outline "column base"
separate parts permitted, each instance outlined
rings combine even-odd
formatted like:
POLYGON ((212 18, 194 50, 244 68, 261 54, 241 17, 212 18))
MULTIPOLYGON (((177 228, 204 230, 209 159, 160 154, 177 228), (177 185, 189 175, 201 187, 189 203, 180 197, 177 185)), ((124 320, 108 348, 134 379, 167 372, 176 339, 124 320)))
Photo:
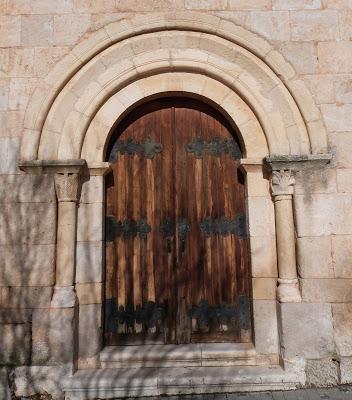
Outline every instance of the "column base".
POLYGON ((55 288, 54 286, 54 291, 53 296, 51 302, 51 308, 66 308, 75 307, 77 304, 77 296, 73 286, 65 286, 61 287, 57 286, 55 288))
POLYGON ((278 281, 277 296, 277 300, 280 302, 287 302, 292 303, 301 302, 302 300, 299 288, 298 279, 287 279, 279 278, 278 281))

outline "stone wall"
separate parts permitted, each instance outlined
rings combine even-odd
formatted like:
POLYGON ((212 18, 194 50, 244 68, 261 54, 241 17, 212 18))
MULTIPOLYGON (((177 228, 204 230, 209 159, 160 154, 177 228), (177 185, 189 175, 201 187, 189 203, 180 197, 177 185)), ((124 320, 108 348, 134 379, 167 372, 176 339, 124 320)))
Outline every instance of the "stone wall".
MULTIPOLYGON (((18 170, 17 164, 25 112, 30 96, 37 84, 43 80, 56 63, 64 57, 78 42, 106 24, 140 13, 152 16, 157 13, 190 10, 220 16, 264 37, 289 61, 299 76, 308 86, 321 113, 328 132, 329 147, 333 155, 332 165, 324 170, 297 173, 294 201, 297 242, 297 258, 303 303, 289 303, 279 306, 282 357, 291 361, 308 360, 306 365, 308 383, 317 384, 352 381, 352 118, 352 3, 348 0, 52 0, 0 0, 0 282, 0 365, 7 366, 64 364, 51 345, 46 328, 65 318, 48 312, 55 281, 55 254, 57 207, 53 179, 48 175, 26 175, 18 170), (332 371, 328 380, 318 372, 328 367, 332 371)), ((101 236, 86 239, 87 229, 79 224, 76 275, 78 297, 82 303, 80 319, 88 328, 91 320, 100 318, 95 293, 101 290, 101 276, 94 269, 94 256, 101 251, 101 236)), ((83 185, 79 213, 101 212, 101 199, 94 199, 99 190, 86 193, 83 185)), ((90 357, 97 353, 98 336, 86 355, 90 357)), ((92 178, 97 186, 102 184, 101 177, 92 178)), ((60 331, 60 327, 54 327, 52 331, 60 331)))

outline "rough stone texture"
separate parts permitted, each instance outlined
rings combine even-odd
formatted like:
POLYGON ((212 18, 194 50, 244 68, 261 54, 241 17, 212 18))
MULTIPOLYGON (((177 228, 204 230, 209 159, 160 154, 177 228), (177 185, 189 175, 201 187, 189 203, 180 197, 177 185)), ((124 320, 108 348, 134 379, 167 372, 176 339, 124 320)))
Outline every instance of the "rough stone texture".
POLYGON ((56 203, 8 203, 1 206, 0 211, 0 244, 54 244, 56 236, 56 203))
POLYGON ((339 383, 339 363, 330 359, 323 359, 321 360, 307 360, 306 367, 306 381, 307 385, 312 386, 330 386, 335 385, 339 383))
POLYGON ((22 365, 28 363, 30 356, 31 345, 30 324, 0 324, 0 364, 5 365, 22 365))
POLYGON ((76 249, 76 282, 79 283, 102 282, 102 272, 101 268, 103 255, 103 242, 77 242, 76 249))
POLYGON ((5 368, 0 368, 0 398, 3 400, 11 400, 11 394, 8 379, 8 370, 5 368))
POLYGON ((53 400, 63 400, 64 398, 61 388, 60 382, 65 376, 69 376, 71 373, 71 368, 64 366, 65 367, 37 366, 32 366, 30 367, 23 367, 15 368, 13 375, 15 386, 15 395, 19 397, 23 396, 25 397, 32 396, 36 394, 40 394, 45 395, 49 393, 52 396, 53 400))
POLYGON ((254 300, 253 303, 254 330, 255 338, 255 346, 258 353, 268 354, 273 353, 278 353, 279 343, 277 320, 276 310, 277 302, 274 300, 254 300))
POLYGON ((53 309, 47 310, 44 314, 42 310, 36 310, 33 312, 32 323, 32 363, 35 365, 59 365, 71 362, 74 351, 74 339, 70 333, 71 332, 75 310, 72 308, 67 308, 65 309, 53 309))
POLYGON ((54 284, 55 272, 54 268, 55 264, 55 247, 52 243, 48 245, 0 245, 0 252, 1 256, 0 261, 0 286, 49 286, 54 284))
POLYGON ((303 278, 334 278, 334 269, 332 255, 331 236, 321 236, 319 237, 306 237, 297 239, 297 264, 299 276, 303 278))
POLYGON ((333 323, 331 307, 329 304, 291 303, 279 303, 281 345, 284 358, 289 358, 301 357, 309 359, 329 357, 334 352, 333 323))
POLYGON ((96 357, 101 350, 102 346, 101 334, 102 330, 102 308, 101 304, 90 304, 88 305, 81 305, 79 312, 79 333, 78 342, 79 350, 78 355, 81 366, 89 364, 90 360, 96 357), (90 331, 89 335, 85 334, 90 331))
POLYGON ((2 308, 8 308, 12 309, 23 308, 48 308, 50 304, 51 299, 53 290, 52 287, 0 287, 0 297, 2 308))
POLYGON ((343 384, 351 384, 352 382, 352 357, 341 357, 340 360, 340 383, 343 384))
POLYGON ((341 236, 332 236, 332 250, 334 265, 335 277, 340 278, 352 278, 352 236, 346 235, 341 236))
POLYGON ((352 169, 337 169, 337 188, 339 192, 347 193, 351 193, 352 191, 352 169))
POLYGON ((102 203, 93 203, 89 204, 81 203, 78 209, 78 216, 77 237, 77 241, 82 242, 95 241, 102 241, 103 237, 103 220, 102 222, 103 210, 102 203))
POLYGON ((17 167, 16 163, 19 149, 19 138, 0 138, 0 174, 13 174, 18 173, 17 167))
POLYGON ((300 283, 303 301, 310 302, 329 302, 334 303, 336 302, 341 303, 348 302, 352 302, 352 279, 301 279, 300 283))
POLYGON ((334 338, 336 345, 337 352, 341 356, 352 356, 352 304, 333 304, 332 309, 334 325, 334 338))

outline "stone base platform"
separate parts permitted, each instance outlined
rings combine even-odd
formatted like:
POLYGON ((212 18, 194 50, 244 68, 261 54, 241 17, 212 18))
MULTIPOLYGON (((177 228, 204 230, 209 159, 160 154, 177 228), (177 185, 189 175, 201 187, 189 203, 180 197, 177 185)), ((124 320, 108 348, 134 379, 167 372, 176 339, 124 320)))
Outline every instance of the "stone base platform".
POLYGON ((253 391, 286 390, 294 389, 302 384, 297 373, 285 371, 279 366, 272 367, 252 366, 236 366, 234 367, 198 367, 152 368, 117 368, 82 370, 76 372, 73 377, 63 379, 62 386, 66 400, 112 399, 117 398, 183 394, 222 393, 253 391))

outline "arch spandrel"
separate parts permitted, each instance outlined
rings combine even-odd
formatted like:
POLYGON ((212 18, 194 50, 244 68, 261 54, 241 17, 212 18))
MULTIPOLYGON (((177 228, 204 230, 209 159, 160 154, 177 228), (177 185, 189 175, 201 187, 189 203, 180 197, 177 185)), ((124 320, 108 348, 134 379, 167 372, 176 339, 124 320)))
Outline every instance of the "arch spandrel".
POLYGON ((257 118, 265 134, 270 154, 306 154, 326 151, 326 134, 324 129, 316 129, 321 117, 308 91, 309 99, 305 99, 304 104, 299 104, 291 94, 298 86, 291 66, 263 39, 252 33, 227 21, 208 15, 198 21, 199 13, 186 13, 160 15, 149 21, 140 16, 127 21, 113 23, 93 34, 73 49, 45 80, 46 94, 45 101, 38 101, 39 88, 27 110, 25 126, 27 133, 23 141, 22 157, 29 159, 48 159, 78 157, 84 144, 84 137, 99 110, 108 99, 124 87, 144 77, 162 72, 177 72, 188 71, 200 73, 224 84, 245 101, 257 118), (157 39, 152 41, 159 48, 149 52, 145 47, 145 37, 157 39), (305 105, 311 112, 301 112, 305 105), (111 70, 116 71, 116 76, 111 76, 111 70), (68 74, 63 73, 66 63, 68 74), (51 143, 50 136, 56 138, 51 143), (291 82, 294 88, 289 91, 291 82), (219 52, 221 45, 224 50, 219 52))

